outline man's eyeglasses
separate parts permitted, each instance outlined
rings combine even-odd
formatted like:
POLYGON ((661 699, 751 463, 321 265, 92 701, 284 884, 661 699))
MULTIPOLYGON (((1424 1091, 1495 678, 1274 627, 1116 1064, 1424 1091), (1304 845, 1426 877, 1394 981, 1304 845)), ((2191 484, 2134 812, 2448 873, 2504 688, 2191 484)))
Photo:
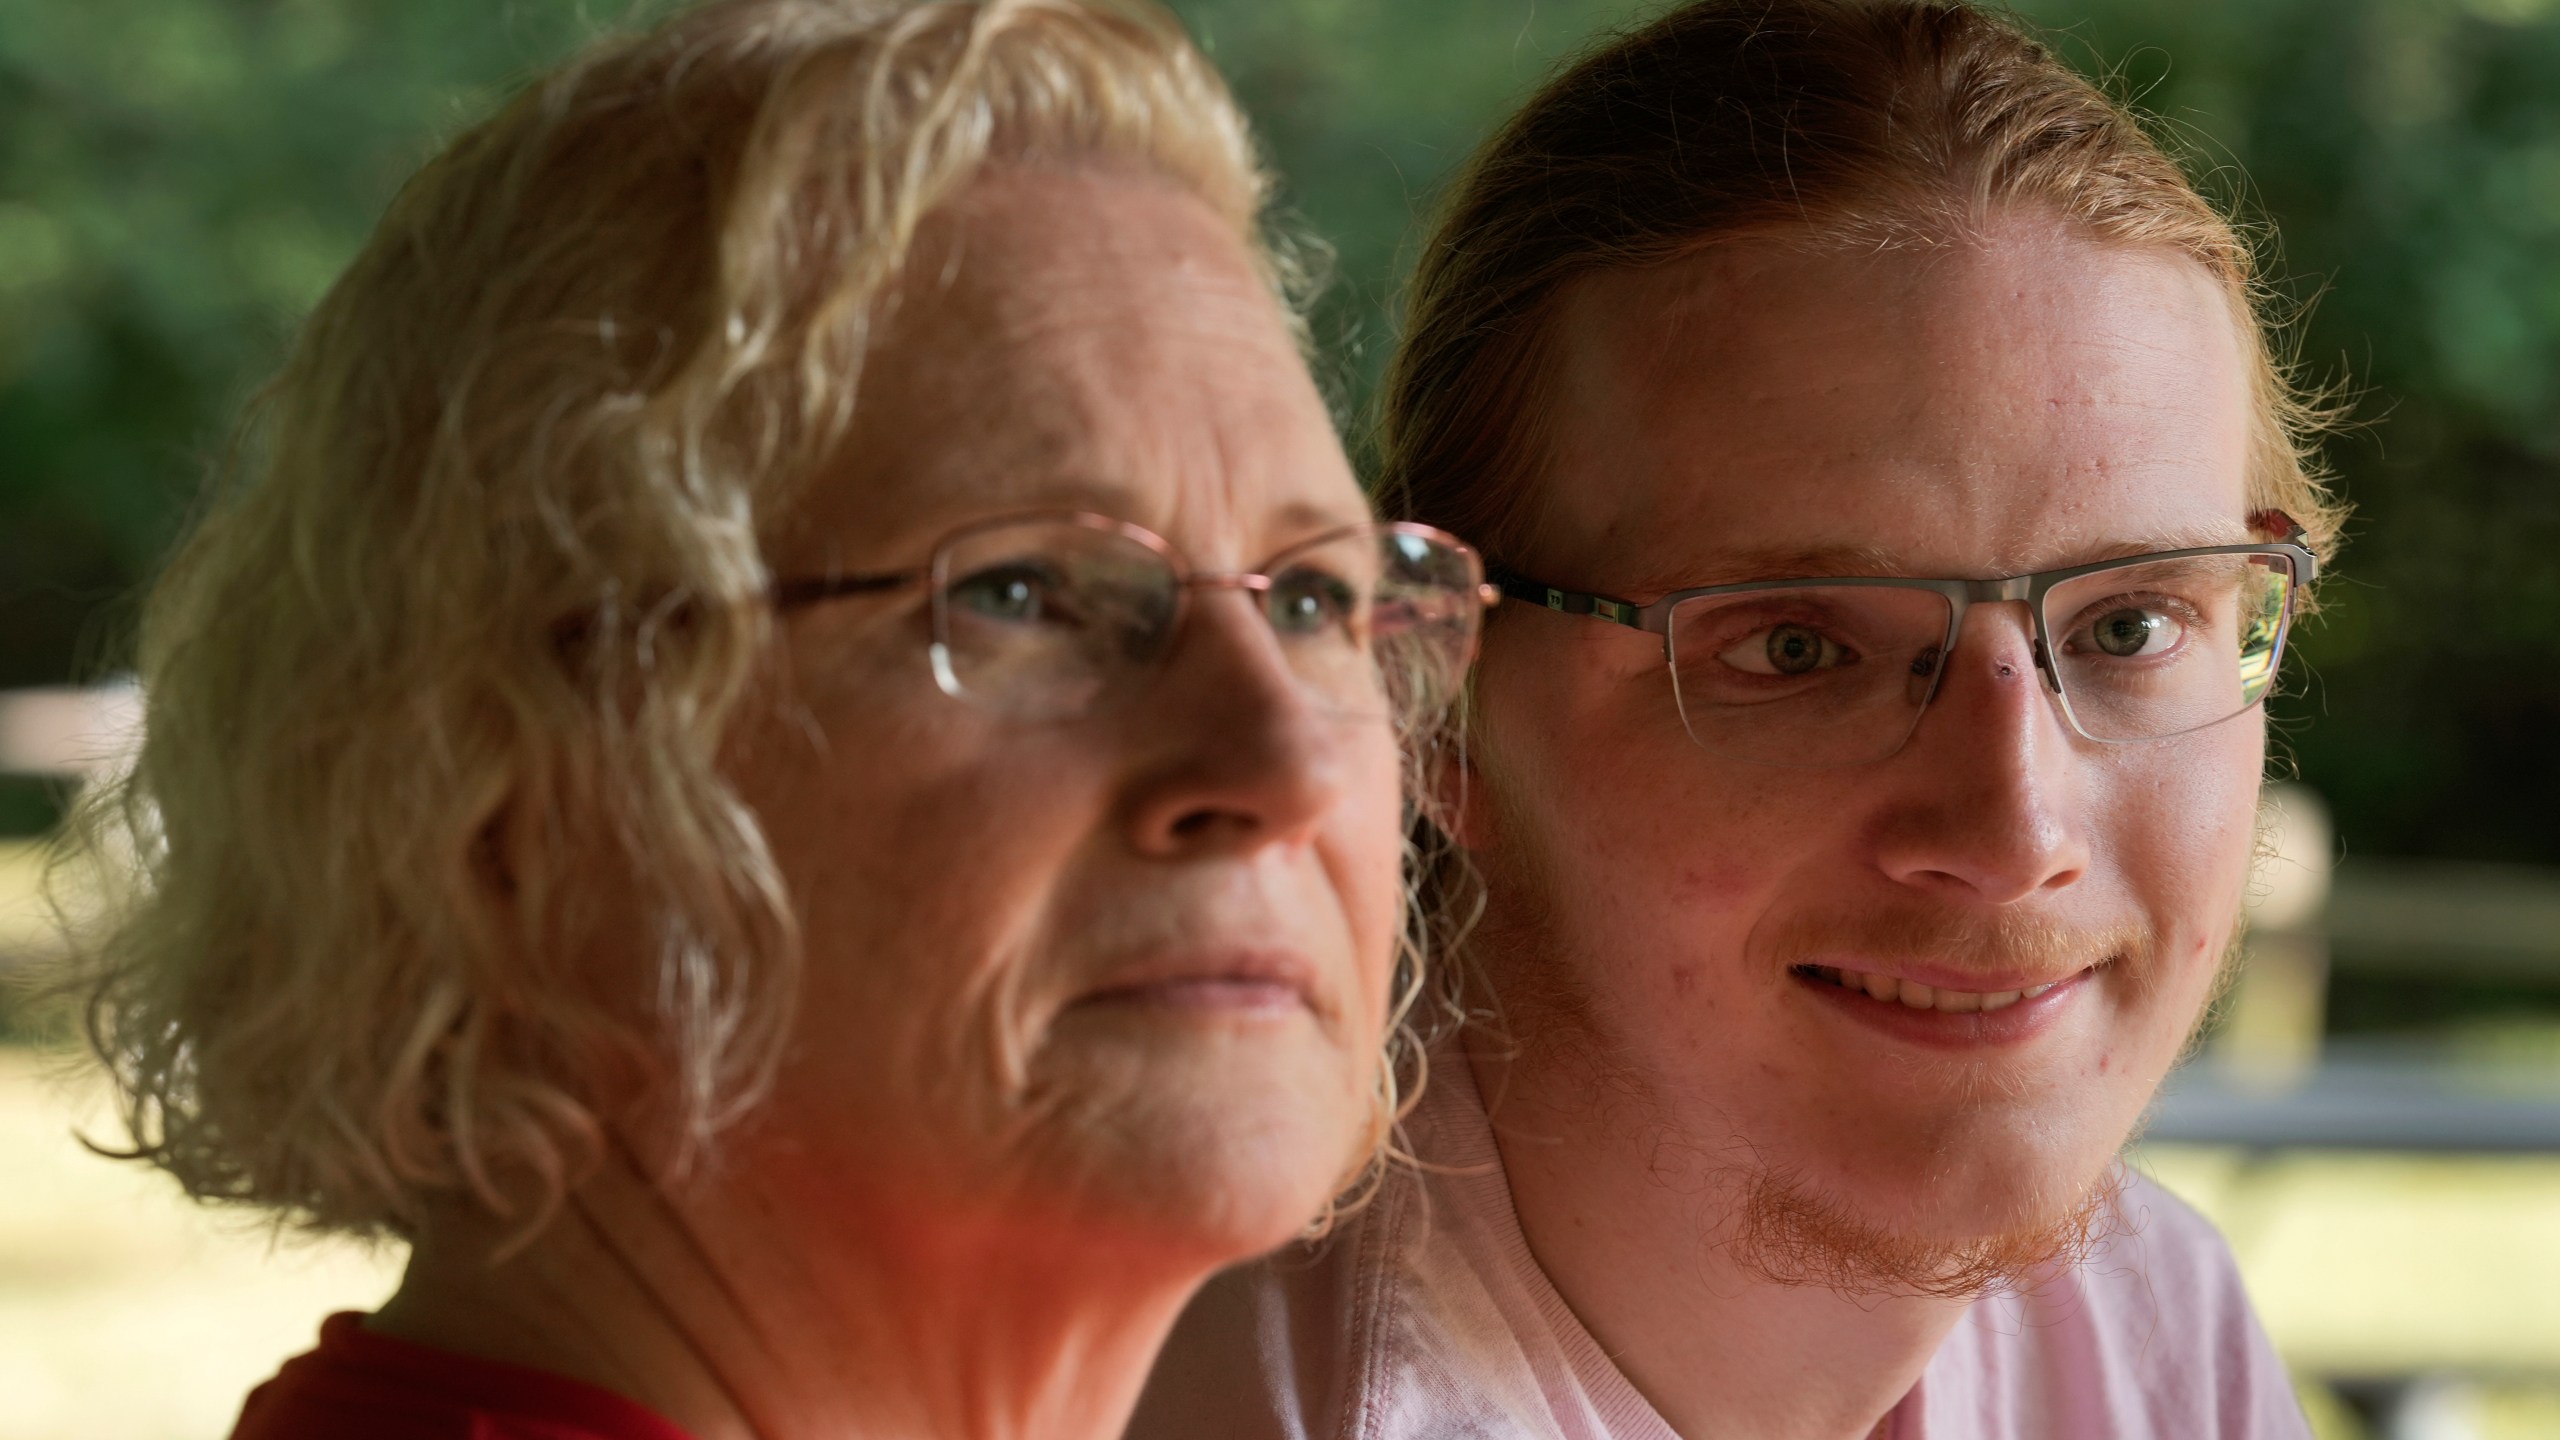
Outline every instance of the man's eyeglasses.
POLYGON ((773 591, 785 609, 840 597, 925 589, 931 598, 931 669, 944 693, 1026 721, 1069 718, 1113 705, 1133 694, 1173 649, 1192 591, 1229 588, 1250 594, 1306 695, 1329 713, 1392 719, 1406 729, 1427 725, 1455 698, 1471 660, 1484 609, 1498 600, 1473 549, 1444 532, 1418 524, 1362 524, 1329 531, 1288 547, 1248 573, 1194 573, 1162 536, 1097 513, 1069 512, 1010 517, 972 524, 942 537, 925 566, 911 570, 782 581, 773 591))
POLYGON ((2277 675, 2297 597, 2318 572, 2301 527, 2277 511, 2256 518, 2282 542, 2178 549, 2000 579, 1817 578, 1681 589, 1642 606, 1503 574, 1503 593, 1549 609, 1599 618, 1662 636, 1679 712, 1690 737, 1708 751, 1752 763, 1807 768, 1870 764, 1899 752, 1937 691, 1971 605, 2023 600, 2034 617, 2033 660, 2073 731, 2094 742, 2125 743, 2164 739, 2219 724, 2260 704, 2277 675))

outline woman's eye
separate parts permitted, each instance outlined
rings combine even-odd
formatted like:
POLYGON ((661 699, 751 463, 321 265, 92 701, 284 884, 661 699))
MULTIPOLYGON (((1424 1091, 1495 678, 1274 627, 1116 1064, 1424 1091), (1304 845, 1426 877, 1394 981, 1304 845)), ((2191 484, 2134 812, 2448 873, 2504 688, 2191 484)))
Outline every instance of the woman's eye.
POLYGON ((2176 647, 2186 628, 2177 618, 2161 609, 2128 605, 2101 612, 2085 629, 2086 647, 2114 658, 2131 658, 2164 654, 2176 647))
POLYGON ((1856 655, 1811 626, 1783 624, 1756 631, 1721 653, 1719 658, 1730 667, 1750 673, 1796 677, 1853 663, 1856 655))
POLYGON ((1358 606, 1356 592, 1347 581, 1315 571, 1294 571, 1276 578, 1266 600, 1266 613, 1275 630, 1287 635, 1305 635, 1342 627, 1358 606))
POLYGON ((1054 579, 1042 568, 1024 563, 987 568, 953 582, 948 589, 953 606, 979 618, 1015 624, 1036 624, 1046 618, 1055 587, 1054 579))

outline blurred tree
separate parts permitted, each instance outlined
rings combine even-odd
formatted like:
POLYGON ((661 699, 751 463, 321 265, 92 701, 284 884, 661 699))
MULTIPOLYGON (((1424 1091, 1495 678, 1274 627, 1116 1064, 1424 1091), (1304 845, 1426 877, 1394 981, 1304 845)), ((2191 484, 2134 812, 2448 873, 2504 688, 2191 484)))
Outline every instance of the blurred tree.
POLYGON ((2092 54, 2122 57, 2124 82, 2211 158, 2237 163, 2217 179, 2282 235, 2284 268, 2315 305, 2303 330, 2302 360, 2311 374, 2351 375, 2368 428, 2332 444, 2332 458, 2359 513, 2326 613, 2304 636, 2314 684, 2280 709, 2305 776, 2332 798, 2350 851, 2560 862, 2560 633, 2560 7, 2551 0, 2271 0, 2167 5, 2140 0, 2035 0, 2030 8, 2092 54))
MULTIPOLYGON (((2020 0, 2076 61, 2113 72, 2195 150, 2219 187, 2280 229, 2297 299, 2320 295, 2302 335, 2311 373, 2352 376, 2369 429, 2332 448, 2360 517, 2327 613, 2303 638, 2316 682, 2279 708, 2305 776, 2330 794, 2352 850, 2559 861, 2560 616, 2560 28, 2560 0, 2020 0)), ((596 28, 574 0, 107 0, 0 0, 0 685, 52 682, 115 659, 124 598, 164 548, 234 408, 406 171, 522 73, 596 28)), ((1660 7, 1601 0, 1174 0, 1257 114, 1301 219, 1338 248, 1337 281, 1316 316, 1330 384, 1356 417, 1392 339, 1392 299, 1441 178, 1561 56, 1660 7)), ((595 0, 608 19, 629 0, 595 0)))
POLYGON ((281 338, 349 257, 394 189, 446 130, 483 111, 509 77, 592 28, 564 3, 403 3, 399 0, 113 0, 104 4, 0 0, 0 608, 0 686, 55 682, 118 658, 121 603, 156 561, 192 498, 233 412, 280 353, 281 338))
POLYGON ((1314 317, 1331 388, 1355 427, 1391 346, 1394 301, 1442 183, 1492 127, 1570 54, 1634 13, 1629 0, 1281 0, 1171 0, 1251 110, 1283 178, 1283 207, 1337 251, 1334 279, 1314 317))

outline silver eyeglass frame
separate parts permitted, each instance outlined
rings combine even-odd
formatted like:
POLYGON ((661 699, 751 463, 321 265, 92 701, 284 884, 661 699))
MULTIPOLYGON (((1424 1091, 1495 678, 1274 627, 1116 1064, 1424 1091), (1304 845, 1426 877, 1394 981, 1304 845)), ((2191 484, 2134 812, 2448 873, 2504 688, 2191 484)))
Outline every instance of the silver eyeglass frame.
POLYGON ((1445 548, 1462 557, 1472 578, 1467 592, 1478 609, 1464 651, 1451 657, 1456 681, 1469 670, 1481 638, 1481 615, 1501 601, 1501 593, 1486 580, 1484 559, 1475 548, 1451 533, 1417 522, 1372 521, 1334 527, 1293 542, 1264 559, 1257 570, 1233 572, 1198 570, 1170 540, 1143 526, 1094 511, 1039 509, 995 516, 962 525, 937 537, 925 564, 891 571, 827 575, 778 580, 769 591, 771 602, 784 612, 850 597, 927 590, 931 597, 932 638, 926 651, 937 690, 963 704, 987 703, 958 677, 949 638, 948 588, 952 558, 959 546, 976 535, 1017 526, 1048 524, 1093 531, 1129 541, 1157 556, 1175 580, 1175 608, 1167 632, 1175 635, 1189 620, 1193 597, 1202 590, 1236 590, 1260 597, 1274 585, 1271 571, 1290 558, 1357 535, 1408 535, 1445 548))
MULTIPOLYGON (((2047 624, 2044 599, 2057 586, 2091 574, 2173 560, 2228 555, 2270 556, 2284 560, 2292 573, 2269 665, 2270 672, 2280 669, 2301 593, 2317 579, 2320 563, 2302 527, 2284 512, 2269 510, 2251 516, 2252 528, 2284 537, 2276 542, 2193 547, 2151 552, 2003 578, 1928 578, 1889 576, 1839 576, 1750 581, 1675 590, 1644 604, 1549 585, 1489 563, 1490 578, 1506 597, 1560 613, 1587 616, 1663 637, 1666 664, 1678 699, 1678 660, 1670 617, 1680 605, 1703 598, 1746 593, 1819 588, 1894 588, 1932 592, 1949 601, 1949 621, 1936 653, 1951 657, 1973 605, 2024 601, 2031 617, 2033 662, 2072 732, 2098 744, 2146 744, 2212 728, 2262 705, 2273 684, 2242 710, 2187 729, 2156 735, 2114 738, 2091 734, 2076 714, 2052 658, 2053 642, 2047 624)), ((1797 767, 1771 761, 1749 761, 1789 768, 1840 768, 1886 760, 1906 746, 1942 683, 1948 666, 1941 663, 1930 673, 1927 691, 1913 708, 1911 725, 1892 748, 1870 759, 1797 767)))

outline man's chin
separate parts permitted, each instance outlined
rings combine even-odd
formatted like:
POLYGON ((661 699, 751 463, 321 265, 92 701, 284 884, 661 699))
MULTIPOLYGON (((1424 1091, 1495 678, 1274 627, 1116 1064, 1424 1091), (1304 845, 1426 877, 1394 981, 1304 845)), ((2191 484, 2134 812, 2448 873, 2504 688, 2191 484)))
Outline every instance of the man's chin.
POLYGON ((2003 1289, 2031 1288, 2039 1278, 2078 1261, 2107 1232, 2123 1180, 2121 1167, 2112 1165, 2078 1197, 2042 1208, 2044 1213, 1978 1235, 1931 1233, 1914 1224, 1877 1222, 1793 1175, 1764 1170, 1733 1176, 1739 1189, 1727 1246, 1731 1257, 1746 1270, 1777 1284, 1823 1288, 1855 1297, 1972 1298, 2003 1289))

